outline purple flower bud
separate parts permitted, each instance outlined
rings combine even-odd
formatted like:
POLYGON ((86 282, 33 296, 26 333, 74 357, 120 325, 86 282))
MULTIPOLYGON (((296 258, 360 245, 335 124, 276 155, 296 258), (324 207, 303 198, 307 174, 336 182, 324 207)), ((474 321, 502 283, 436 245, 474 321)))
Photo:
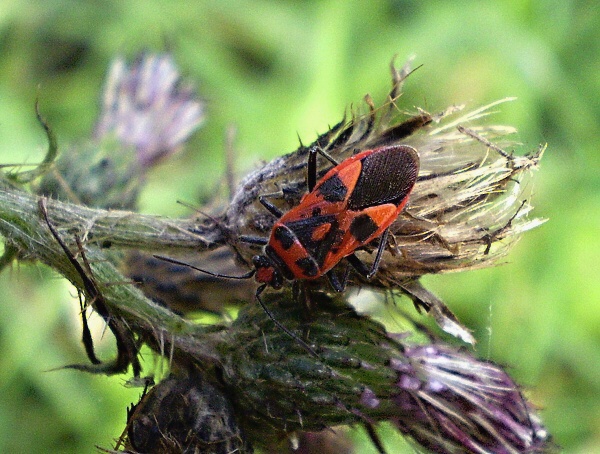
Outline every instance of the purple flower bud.
POLYGON ((147 168, 160 159, 175 152, 179 147, 204 120, 204 104, 196 99, 193 90, 188 86, 182 84, 179 73, 170 55, 166 54, 142 54, 130 68, 121 57, 114 60, 109 71, 102 99, 102 109, 95 127, 94 135, 95 139, 114 138, 126 145, 134 146, 140 163, 147 168))
POLYGON ((397 387, 402 391, 395 397, 396 404, 406 411, 406 417, 395 418, 395 424, 401 432, 411 436, 420 444, 436 452, 451 453, 459 452, 480 453, 513 453, 542 452, 548 449, 548 435, 537 416, 527 404, 517 386, 501 368, 494 364, 476 359, 465 353, 456 351, 447 346, 435 345, 406 347, 405 353, 409 363, 394 362, 390 365, 398 371, 397 387))
POLYGON ((369 388, 366 388, 363 392, 360 399, 360 403, 365 406, 369 408, 375 408, 379 406, 380 402, 380 401, 376 396, 374 392, 374 391, 369 388))

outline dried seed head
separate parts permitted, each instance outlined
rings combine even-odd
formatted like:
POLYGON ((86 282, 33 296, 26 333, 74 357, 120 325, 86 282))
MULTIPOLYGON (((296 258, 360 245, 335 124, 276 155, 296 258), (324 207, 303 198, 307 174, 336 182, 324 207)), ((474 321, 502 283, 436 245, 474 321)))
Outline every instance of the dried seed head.
POLYGON ((477 268, 492 262, 506 253, 511 245, 521 233, 540 224, 541 219, 527 219, 532 208, 529 202, 531 187, 528 181, 529 171, 537 167, 543 148, 527 156, 514 156, 503 151, 499 146, 508 146, 507 135, 514 132, 513 128, 501 126, 472 126, 468 129, 461 125, 470 125, 502 100, 457 118, 457 112, 443 114, 439 118, 439 127, 413 137, 409 142, 419 150, 421 161, 421 170, 407 209, 400 217, 394 227, 396 257, 386 260, 387 270, 397 276, 418 276, 423 274, 477 268), (500 138, 500 143, 491 143, 488 138, 500 138))
MULTIPOLYGON (((376 110, 370 98, 366 98, 368 113, 344 120, 319 137, 311 146, 318 146, 340 161, 358 152, 386 145, 405 144, 414 147, 419 152, 420 164, 419 176, 406 208, 391 228, 391 246, 383 258, 381 270, 369 283, 375 286, 390 287, 425 274, 462 270, 486 266, 505 254, 521 233, 539 224, 543 220, 527 218, 532 208, 529 202, 531 187, 526 177, 537 165, 543 150, 521 157, 504 152, 501 147, 512 146, 507 137, 515 132, 513 127, 494 125, 481 126, 477 122, 492 113, 492 108, 510 99, 502 100, 464 114, 463 107, 454 107, 434 116, 423 111, 411 116, 402 115, 397 105, 402 84, 408 74, 408 67, 400 71, 393 68, 393 87, 387 103, 376 110)), ((302 146, 295 152, 278 158, 247 177, 240 186, 227 212, 226 219, 232 232, 245 235, 267 235, 275 219, 256 201, 259 195, 276 194, 268 199, 284 211, 296 205, 306 191, 306 164, 308 147, 302 146)), ((368 264, 373 260, 373 245, 357 255, 368 264)), ((239 251, 246 259, 255 253, 255 248, 240 243, 239 251)), ((321 176, 332 165, 322 158, 319 169, 321 176)))
POLYGON ((237 422, 229 400, 223 393, 198 375, 191 377, 169 377, 150 390, 130 412, 127 446, 136 452, 145 453, 208 453, 212 454, 249 453, 253 451, 237 422))

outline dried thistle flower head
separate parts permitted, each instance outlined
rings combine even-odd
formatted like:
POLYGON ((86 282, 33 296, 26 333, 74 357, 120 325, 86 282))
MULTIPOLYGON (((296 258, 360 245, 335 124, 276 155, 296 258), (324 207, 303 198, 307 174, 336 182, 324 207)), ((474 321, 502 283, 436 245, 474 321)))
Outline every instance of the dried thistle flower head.
POLYGON ((131 410, 128 422, 127 447, 136 452, 151 454, 176 453, 186 453, 227 454, 235 452, 247 454, 254 452, 237 421, 231 404, 227 396, 196 373, 188 377, 171 376, 152 388, 131 410))
POLYGON ((410 414, 410 418, 394 420, 398 429, 434 452, 484 452, 503 453, 544 452, 548 447, 548 434, 537 415, 532 411, 512 379, 498 365, 476 359, 470 355, 441 344, 408 346, 404 351, 408 361, 392 362, 392 367, 399 372, 397 386, 403 390, 395 399, 396 403, 410 414))
MULTIPOLYGON (((529 219, 531 186, 527 177, 537 166, 544 148, 525 156, 516 156, 501 149, 512 145, 507 137, 516 131, 508 126, 478 124, 482 118, 491 115, 492 108, 510 99, 501 100, 463 114, 463 107, 453 107, 435 115, 419 110, 411 116, 403 115, 398 107, 402 85, 409 73, 408 66, 399 71, 392 66, 393 86, 387 103, 376 109, 370 97, 366 96, 367 114, 354 114, 349 121, 343 120, 307 147, 302 145, 296 152, 278 158, 246 177, 239 187, 226 213, 224 221, 234 241, 236 236, 268 236, 276 219, 258 201, 259 196, 269 194, 269 202, 284 212, 297 205, 307 190, 306 174, 309 149, 320 148, 339 162, 359 152, 385 146, 408 145, 417 150, 420 162, 418 178, 405 209, 390 227, 390 238, 377 273, 368 281, 357 274, 351 275, 355 282, 385 289, 400 289, 411 297, 415 303, 431 312, 443 329, 473 344, 473 338, 441 301, 420 286, 418 278, 426 274, 465 270, 491 265, 506 253, 523 232, 540 224, 541 219, 529 219)), ((368 268, 375 259, 377 240, 356 251, 356 255, 368 268)), ((236 250, 248 263, 257 251, 257 246, 237 241, 236 250)), ((321 159, 318 175, 322 176, 332 166, 327 160, 321 159)))
POLYGON ((529 171, 537 167, 543 148, 525 156, 515 156, 502 151, 502 146, 509 146, 508 135, 516 132, 514 128, 503 126, 475 126, 476 120, 490 113, 492 107, 508 100, 504 99, 456 118, 458 111, 446 112, 438 117, 439 126, 407 140, 420 151, 421 171, 410 201, 410 206, 398 220, 395 231, 395 249, 402 252, 400 256, 386 262, 393 275, 416 276, 424 274, 478 268, 492 262, 505 254, 521 233, 538 225, 542 220, 527 217, 532 208, 529 201, 531 187, 528 182, 529 171), (493 144, 488 138, 501 140, 493 144))
MULTIPOLYGON (((306 165, 308 148, 316 145, 340 161, 360 151, 388 145, 403 144, 410 145, 418 151, 420 162, 419 176, 406 208, 391 228, 392 244, 382 263, 381 270, 370 282, 371 286, 391 287, 406 278, 413 278, 428 274, 476 268, 487 265, 503 255, 522 232, 539 224, 541 219, 527 219, 530 212, 528 174, 537 167, 543 149, 522 157, 506 153, 500 148, 512 145, 507 136, 516 132, 512 127, 497 125, 482 126, 477 123, 492 112, 492 108, 510 99, 498 101, 461 115, 462 107, 454 107, 434 116, 421 110, 416 115, 404 116, 398 106, 402 85, 409 72, 408 66, 399 71, 392 67, 393 87, 386 104, 377 110, 369 97, 365 99, 370 112, 364 115, 354 115, 349 121, 343 120, 308 147, 302 146, 295 152, 278 158, 246 177, 234 197, 225 217, 231 231, 240 234, 264 235, 271 229, 275 220, 257 201, 258 195, 271 194, 269 200, 284 211, 296 205, 306 191, 306 165)), ((256 251, 240 243, 237 247, 243 256, 248 258, 256 251)), ((366 262, 373 261, 369 249, 360 255, 366 262)), ((332 165, 322 159, 321 175, 332 165)))

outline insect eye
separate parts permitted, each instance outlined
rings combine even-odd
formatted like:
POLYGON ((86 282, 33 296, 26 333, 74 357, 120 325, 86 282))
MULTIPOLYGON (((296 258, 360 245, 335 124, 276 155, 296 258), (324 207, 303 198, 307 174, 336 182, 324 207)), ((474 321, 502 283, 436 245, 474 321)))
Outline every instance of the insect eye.
POLYGON ((261 268, 267 268, 272 267, 272 263, 270 261, 266 256, 261 255, 257 255, 252 258, 252 260, 253 266, 258 269, 261 268))

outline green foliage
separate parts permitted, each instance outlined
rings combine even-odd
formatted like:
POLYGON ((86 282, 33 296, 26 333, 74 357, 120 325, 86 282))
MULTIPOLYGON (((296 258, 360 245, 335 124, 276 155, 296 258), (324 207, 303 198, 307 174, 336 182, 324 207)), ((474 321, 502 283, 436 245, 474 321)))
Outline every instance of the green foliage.
MULTIPOLYGON (((154 171, 141 201, 144 212, 187 215, 174 201, 207 199, 221 183, 225 130, 232 123, 237 129, 235 165, 240 176, 258 162, 297 148, 297 132, 305 143, 339 120, 347 107, 358 104, 368 91, 380 102, 389 88, 388 62, 397 53, 399 63, 415 53, 415 65, 425 65, 409 78, 402 104, 437 112, 454 103, 477 106, 508 96, 517 96, 519 101, 505 105, 492 122, 517 126, 524 151, 535 149, 540 141, 550 144, 536 178, 533 203, 537 214, 551 221, 526 235, 503 266, 488 270, 428 278, 427 282, 464 322, 476 331, 479 354, 508 365, 515 380, 526 385, 533 401, 543 408, 542 418, 566 452, 592 452, 599 449, 600 310, 597 266, 600 244, 597 238, 600 208, 597 141, 600 106, 597 101, 600 10, 590 1, 475 2, 357 1, 189 1, 185 2, 141 1, 122 2, 5 0, 0 15, 0 160, 4 163, 34 163, 43 159, 46 143, 35 117, 34 100, 39 95, 41 111, 59 138, 59 148, 88 137, 97 111, 98 97, 109 61, 118 53, 131 57, 143 49, 172 51, 185 76, 195 81, 207 104, 207 122, 177 161, 154 171)), ((91 377, 76 371, 44 371, 84 360, 77 319, 77 304, 61 281, 49 279, 47 269, 21 267, 1 275, 0 338, 3 354, 0 360, 0 452, 91 452, 95 444, 108 447, 125 422, 125 405, 137 399, 140 391, 122 388, 120 378, 91 377)), ((108 338, 106 355, 111 356, 113 345, 108 338)))

